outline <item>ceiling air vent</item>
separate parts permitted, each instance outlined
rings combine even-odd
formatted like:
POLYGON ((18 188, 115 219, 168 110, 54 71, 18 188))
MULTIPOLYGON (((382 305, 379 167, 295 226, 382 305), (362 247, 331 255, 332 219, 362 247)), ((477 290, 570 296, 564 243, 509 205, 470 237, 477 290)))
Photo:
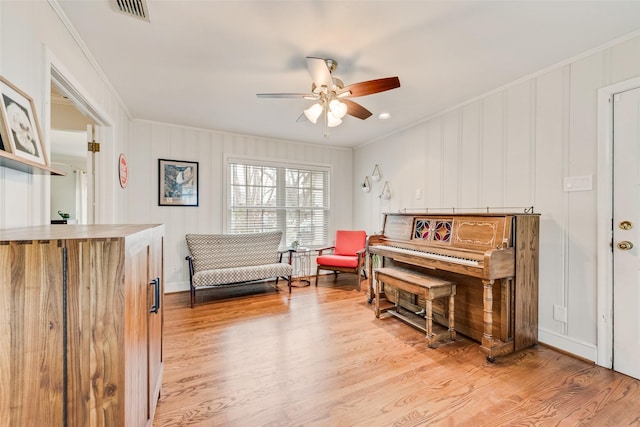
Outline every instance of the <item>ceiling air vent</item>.
POLYGON ((111 4, 115 11, 149 22, 148 8, 146 0, 110 0, 111 4))

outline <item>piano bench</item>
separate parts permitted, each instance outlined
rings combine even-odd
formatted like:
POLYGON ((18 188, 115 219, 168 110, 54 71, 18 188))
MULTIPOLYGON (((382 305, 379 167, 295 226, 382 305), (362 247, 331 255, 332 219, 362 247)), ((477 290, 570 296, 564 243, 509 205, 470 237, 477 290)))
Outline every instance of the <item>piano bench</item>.
POLYGON ((428 346, 432 348, 437 341, 456 340, 454 310, 454 298, 456 294, 456 283, 413 271, 409 271, 396 268, 382 268, 374 270, 377 285, 375 291, 375 307, 376 317, 379 318, 382 311, 387 312, 406 321, 410 324, 425 332, 428 346), (425 325, 423 326, 415 321, 411 317, 400 312, 398 289, 423 297, 426 303, 425 312, 425 325), (439 298, 448 298, 448 328, 436 334, 433 328, 433 318, 432 301, 439 298), (390 309, 380 310, 380 296, 383 283, 396 288, 396 296, 395 310, 390 309))

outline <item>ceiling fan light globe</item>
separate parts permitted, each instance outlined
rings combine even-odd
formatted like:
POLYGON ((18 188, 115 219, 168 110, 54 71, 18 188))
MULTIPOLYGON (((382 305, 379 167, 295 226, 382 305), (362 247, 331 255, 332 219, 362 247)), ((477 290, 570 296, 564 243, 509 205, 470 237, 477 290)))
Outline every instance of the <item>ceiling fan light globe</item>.
POLYGON ((327 126, 331 128, 339 125, 342 123, 342 119, 334 116, 334 115, 330 110, 327 114, 327 126))
POLYGON ((341 119, 346 115, 347 111, 347 105, 344 103, 336 99, 335 99, 330 102, 330 110, 333 115, 334 116, 339 119, 341 119))
POLYGON ((322 113, 323 109, 322 105, 321 105, 317 103, 303 111, 308 120, 313 123, 317 123, 317 120, 321 113, 322 113))

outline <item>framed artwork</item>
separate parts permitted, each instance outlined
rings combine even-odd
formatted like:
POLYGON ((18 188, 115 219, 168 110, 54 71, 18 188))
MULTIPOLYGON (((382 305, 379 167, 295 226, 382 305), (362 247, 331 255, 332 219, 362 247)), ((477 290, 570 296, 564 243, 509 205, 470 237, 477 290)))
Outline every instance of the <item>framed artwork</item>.
POLYGON ((198 206, 198 162, 183 161, 163 159, 159 159, 159 206, 198 206))
POLYGON ((49 166, 42 145, 42 137, 33 99, 0 75, 0 134, 3 144, 3 148, 16 156, 39 164, 49 166))

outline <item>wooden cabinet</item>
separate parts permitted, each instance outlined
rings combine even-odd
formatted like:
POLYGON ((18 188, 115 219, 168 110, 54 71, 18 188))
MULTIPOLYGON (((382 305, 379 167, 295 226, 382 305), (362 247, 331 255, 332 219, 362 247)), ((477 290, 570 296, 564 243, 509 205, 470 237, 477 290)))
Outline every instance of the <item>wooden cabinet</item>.
POLYGON ((28 228, 0 230, 0 383, 4 384, 0 398, 0 418, 9 425, 104 426, 151 426, 160 391, 163 361, 162 346, 163 312, 163 253, 164 225, 135 225, 57 225, 28 228))

